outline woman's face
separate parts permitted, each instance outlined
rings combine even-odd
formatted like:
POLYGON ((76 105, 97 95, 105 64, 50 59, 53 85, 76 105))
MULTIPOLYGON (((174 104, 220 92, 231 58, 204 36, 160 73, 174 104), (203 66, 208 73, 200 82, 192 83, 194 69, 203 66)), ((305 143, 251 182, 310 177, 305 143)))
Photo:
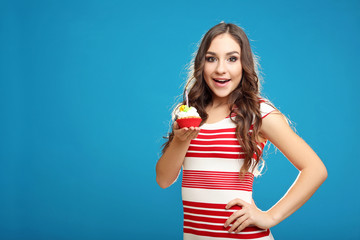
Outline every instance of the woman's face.
POLYGON ((230 93, 236 89, 240 82, 242 75, 242 65, 240 60, 241 52, 239 44, 233 39, 231 35, 226 33, 217 36, 214 38, 205 56, 204 75, 205 81, 211 90, 213 95, 213 100, 227 100, 230 93))

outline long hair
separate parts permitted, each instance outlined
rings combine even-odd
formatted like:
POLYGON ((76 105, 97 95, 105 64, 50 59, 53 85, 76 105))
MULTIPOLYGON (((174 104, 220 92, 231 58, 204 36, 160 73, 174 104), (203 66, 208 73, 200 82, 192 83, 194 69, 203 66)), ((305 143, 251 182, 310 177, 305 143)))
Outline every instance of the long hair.
MULTIPOLYGON (((212 94, 204 79, 203 73, 205 62, 205 56, 210 46, 213 39, 217 36, 225 33, 229 34, 237 41, 240 46, 241 52, 241 61, 243 73, 241 81, 235 90, 231 92, 228 101, 230 113, 231 119, 236 125, 236 135, 244 153, 244 163, 240 171, 240 176, 250 171, 253 172, 261 160, 262 151, 258 148, 258 144, 255 139, 259 134, 262 121, 260 110, 260 84, 257 72, 257 63, 256 58, 252 53, 249 41, 245 33, 241 28, 234 24, 222 22, 214 26, 204 35, 194 58, 191 62, 189 69, 189 76, 185 87, 183 96, 185 96, 185 90, 188 90, 189 105, 195 107, 202 119, 202 124, 207 121, 208 115, 204 109, 212 102, 212 94)), ((168 141, 164 143, 162 151, 164 153, 174 136, 173 130, 168 137, 168 141)), ((185 98, 180 104, 185 104, 185 98)), ((174 110, 179 106, 178 104, 174 110)))

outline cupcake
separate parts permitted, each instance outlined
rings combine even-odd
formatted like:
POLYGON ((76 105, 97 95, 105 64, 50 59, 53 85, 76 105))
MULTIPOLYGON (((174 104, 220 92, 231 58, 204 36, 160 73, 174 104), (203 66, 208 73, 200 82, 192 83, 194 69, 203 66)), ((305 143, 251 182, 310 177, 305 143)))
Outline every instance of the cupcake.
POLYGON ((188 127, 199 127, 200 124, 202 120, 197 111, 196 108, 192 107, 188 107, 187 105, 181 105, 176 112, 177 120, 176 120, 180 128, 188 127))

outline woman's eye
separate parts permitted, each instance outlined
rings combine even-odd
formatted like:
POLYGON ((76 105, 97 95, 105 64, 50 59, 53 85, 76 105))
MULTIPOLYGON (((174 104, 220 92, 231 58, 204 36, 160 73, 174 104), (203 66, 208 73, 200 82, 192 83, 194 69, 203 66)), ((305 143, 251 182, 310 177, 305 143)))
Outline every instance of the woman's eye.
POLYGON ((213 57, 206 57, 206 61, 210 62, 214 62, 215 60, 215 58, 213 57))
POLYGON ((236 57, 231 57, 229 58, 230 62, 234 62, 237 61, 238 58, 236 57))

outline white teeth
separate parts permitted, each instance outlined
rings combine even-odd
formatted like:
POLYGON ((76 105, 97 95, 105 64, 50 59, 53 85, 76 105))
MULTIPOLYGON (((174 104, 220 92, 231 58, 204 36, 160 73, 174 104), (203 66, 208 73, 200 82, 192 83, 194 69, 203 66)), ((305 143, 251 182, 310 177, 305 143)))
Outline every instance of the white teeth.
POLYGON ((227 80, 221 80, 213 79, 217 82, 223 83, 229 81, 229 79, 227 80))

